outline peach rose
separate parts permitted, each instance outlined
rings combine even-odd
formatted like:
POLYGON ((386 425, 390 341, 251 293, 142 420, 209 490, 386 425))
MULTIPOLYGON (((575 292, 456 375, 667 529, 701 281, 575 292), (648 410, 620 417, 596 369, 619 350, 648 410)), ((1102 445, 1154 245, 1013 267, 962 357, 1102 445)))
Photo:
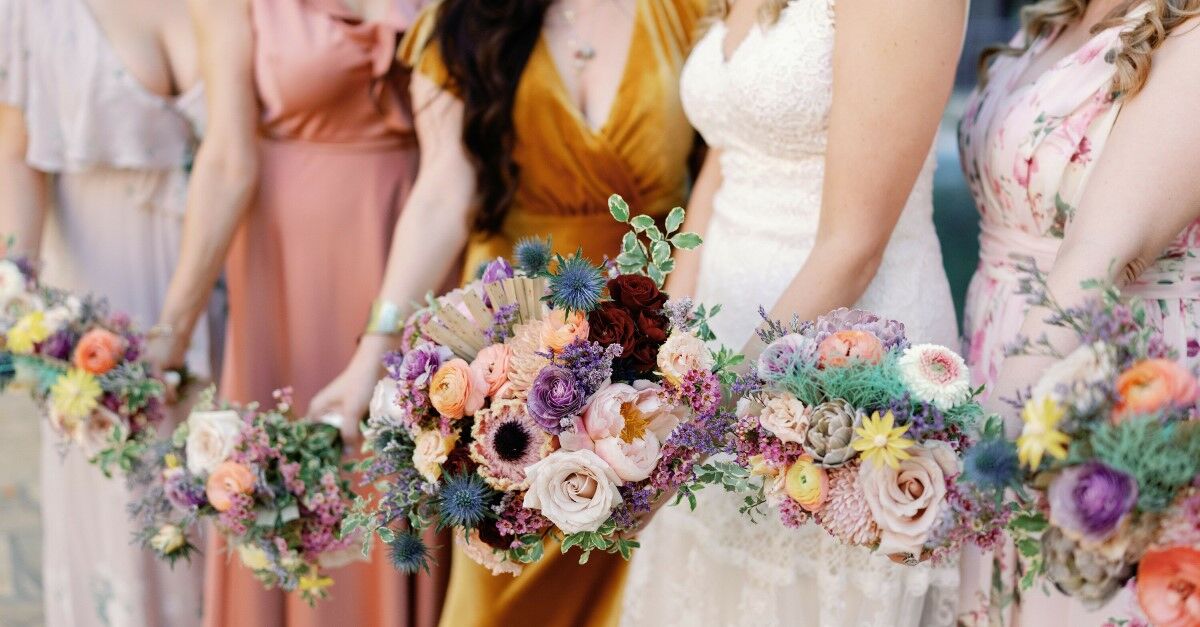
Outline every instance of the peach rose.
POLYGON ((882 553, 911 553, 919 555, 928 536, 939 519, 947 491, 946 477, 957 474, 957 468, 949 465, 945 455, 935 445, 911 447, 912 457, 900 461, 897 468, 882 464, 865 463, 860 466, 858 481, 873 519, 880 529, 881 541, 878 550, 882 553))
POLYGON ((511 351, 505 344, 494 344, 481 350, 471 364, 471 368, 484 380, 487 386, 486 394, 490 397, 496 397, 508 381, 507 371, 511 351))
POLYGON ((240 494, 252 494, 254 490, 255 477, 252 471, 245 465, 230 461, 221 463, 210 475, 206 484, 206 495, 211 505, 219 512, 228 511, 233 505, 233 497, 240 494))
POLYGON ((456 358, 442 365, 436 372, 431 380, 429 394, 432 405, 441 415, 451 419, 459 419, 466 415, 472 415, 483 407, 488 387, 484 378, 470 367, 464 360, 456 358))
POLYGON ((1119 399, 1114 409, 1112 420, 1118 422, 1135 415, 1151 414, 1170 407, 1184 407, 1196 404, 1198 389, 1196 378, 1192 373, 1173 361, 1161 359, 1147 359, 1136 364, 1117 377, 1116 388, 1119 399))
POLYGON ((563 310, 556 309, 551 311, 543 323, 541 338, 543 346, 555 352, 559 352, 576 340, 587 340, 590 330, 585 313, 577 311, 569 314, 563 310))
POLYGON ((96 328, 83 335, 75 349, 72 361, 73 365, 80 369, 95 375, 101 375, 107 373, 118 365, 122 359, 125 347, 123 339, 117 335, 104 329, 96 328))
POLYGON ((1161 550, 1151 550, 1144 555, 1139 565, 1136 580, 1136 591, 1139 604, 1153 625, 1160 627, 1194 627, 1200 624, 1200 551, 1188 546, 1174 546, 1161 550))
POLYGON ((811 409, 807 407, 790 393, 785 392, 777 395, 772 395, 766 400, 759 416, 759 421, 762 427, 773 434, 783 442, 789 442, 803 446, 810 419, 811 409))
POLYGON ((678 331, 671 334, 659 350, 657 365, 664 380, 676 385, 680 384, 689 371, 707 371, 713 367, 713 359, 705 343, 692 333, 678 331))
POLYGON ((845 367, 857 361, 873 364, 877 364, 882 360, 884 353, 882 344, 878 338, 870 332, 857 330, 843 330, 835 333, 824 339, 818 346, 819 366, 824 367, 845 367))

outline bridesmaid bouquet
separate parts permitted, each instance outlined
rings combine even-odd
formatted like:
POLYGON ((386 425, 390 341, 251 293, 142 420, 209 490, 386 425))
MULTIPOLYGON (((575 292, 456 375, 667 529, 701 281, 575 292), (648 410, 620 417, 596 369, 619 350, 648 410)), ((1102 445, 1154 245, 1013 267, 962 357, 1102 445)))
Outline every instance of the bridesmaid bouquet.
POLYGON ((962 456, 981 411, 962 359, 950 349, 932 344, 911 345, 902 324, 865 311, 838 309, 812 322, 785 324, 769 321, 759 333, 766 346, 753 373, 735 385, 739 398, 734 443, 735 464, 712 464, 709 479, 730 489, 741 488, 752 478, 762 477, 757 494, 747 497, 743 512, 753 515, 764 503, 777 511, 784 526, 819 525, 840 542, 888 554, 904 554, 908 563, 951 555, 967 542, 988 546, 997 540, 1007 512, 961 486, 962 456))
POLYGON ((155 428, 165 417, 165 386, 139 358, 145 340, 125 315, 110 313, 105 300, 78 296, 40 284, 30 264, 11 259, 0 259, 0 390, 10 386, 28 388, 34 398, 44 409, 54 431, 62 438, 63 446, 76 446, 108 476, 115 468, 129 473, 155 435, 155 428))
POLYGON ((1030 587, 1038 576, 1044 576, 1063 592, 1094 608, 1106 603, 1135 575, 1138 602, 1154 625, 1194 625, 1200 623, 1200 606, 1194 592, 1200 584, 1200 414, 1197 409, 1200 387, 1195 374, 1178 363, 1158 332, 1147 325, 1144 304, 1138 300, 1123 301, 1115 288, 1107 287, 1099 298, 1079 308, 1063 309, 1048 296, 1043 275, 1032 268, 1028 290, 1035 305, 1052 310, 1048 323, 1072 330, 1082 340, 1079 348, 1062 357, 1047 342, 1024 340, 1017 352, 1051 356, 1059 359, 1022 399, 1022 430, 1015 442, 1006 439, 996 424, 968 455, 980 461, 968 478, 1000 499, 1007 489, 1027 510, 1013 521, 1011 532, 1028 568, 1021 585, 1030 587))
POLYGON ((670 302, 659 286, 672 267, 671 248, 695 248, 701 240, 692 233, 676 233, 685 216, 678 207, 667 217, 665 234, 648 216, 629 217, 629 207, 616 195, 609 202, 614 217, 631 225, 621 256, 602 269, 580 255, 552 258, 548 243, 529 239, 517 245, 513 263, 501 258, 488 264, 477 281, 435 300, 411 319, 403 351, 386 360, 388 376, 379 382, 368 422, 366 474, 378 482, 379 502, 360 501, 350 527, 362 527, 388 544, 396 567, 409 573, 428 566, 428 552, 420 533, 429 527, 450 528, 466 554, 495 573, 516 574, 543 556, 546 539, 559 538, 562 553, 578 547, 584 564, 593 550, 629 556, 638 543, 627 536, 657 504, 696 485, 696 464, 719 448, 732 416, 721 412, 721 376, 736 359, 726 351, 709 353, 707 312, 686 302, 670 302))
POLYGON ((191 556, 196 549, 189 539, 204 521, 212 522, 241 560, 265 586, 298 592, 311 604, 324 597, 333 580, 323 572, 356 560, 358 539, 342 533, 341 524, 353 504, 353 494, 347 481, 339 430, 331 425, 293 420, 289 391, 276 391, 277 407, 263 412, 254 404, 243 408, 214 404, 210 390, 168 441, 157 443, 132 479, 145 488, 129 509, 140 526, 139 542, 170 563, 191 556))

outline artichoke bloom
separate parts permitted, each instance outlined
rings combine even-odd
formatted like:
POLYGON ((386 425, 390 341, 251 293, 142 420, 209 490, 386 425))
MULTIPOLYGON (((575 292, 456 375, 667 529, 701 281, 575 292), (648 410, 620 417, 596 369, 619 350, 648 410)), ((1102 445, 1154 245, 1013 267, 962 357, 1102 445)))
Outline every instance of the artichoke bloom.
POLYGON ((66 417, 82 420, 88 417, 99 405, 99 401, 103 392, 98 380, 95 376, 81 369, 73 368, 55 382, 51 389, 50 400, 53 410, 66 417))
POLYGON ((1067 413, 1064 408, 1049 397, 1042 397, 1040 401, 1029 400, 1025 405, 1021 415, 1025 426, 1017 441, 1019 462, 1035 471, 1040 467, 1043 456, 1047 453, 1057 459, 1066 459, 1070 437, 1056 428, 1067 413))
POLYGON ((890 410, 882 416, 877 411, 863 421, 863 426, 854 430, 858 437, 850 444, 866 461, 879 465, 886 465, 894 469, 898 468, 901 460, 908 459, 911 455, 905 450, 915 445, 914 441, 902 436, 909 430, 909 425, 898 427, 894 426, 894 415, 890 410))

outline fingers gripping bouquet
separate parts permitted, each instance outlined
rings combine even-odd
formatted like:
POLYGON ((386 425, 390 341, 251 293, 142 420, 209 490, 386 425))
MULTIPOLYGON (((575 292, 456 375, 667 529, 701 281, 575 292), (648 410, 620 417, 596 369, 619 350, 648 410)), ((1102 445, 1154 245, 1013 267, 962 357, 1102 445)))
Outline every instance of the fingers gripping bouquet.
POLYGON ((968 436, 981 414, 962 359, 947 348, 930 344, 910 345, 902 324, 864 311, 839 309, 810 322, 769 323, 759 332, 766 346, 753 373, 734 387, 740 395, 733 445, 737 464, 716 464, 709 478, 730 488, 745 488, 751 478, 761 477, 757 495, 748 497, 743 511, 751 514, 764 503, 775 509, 786 527, 817 524, 842 543, 905 556, 906 563, 949 555, 967 542, 989 544, 998 534, 996 522, 1007 514, 959 485, 962 452, 969 443, 968 436))
POLYGON ((717 449, 729 417, 720 413, 720 372, 729 361, 729 354, 712 355, 704 345, 708 327, 687 302, 670 302, 659 286, 672 267, 671 247, 692 248, 700 243, 696 235, 676 232, 684 219, 682 208, 670 213, 665 234, 645 215, 631 219, 625 202, 614 196, 609 203, 615 218, 632 226, 622 254, 605 272, 580 256, 551 258, 548 243, 527 240, 516 247, 515 266, 501 258, 487 265, 479 280, 436 300, 413 318, 403 354, 392 355, 371 407, 367 444, 373 452, 365 471, 378 482, 379 502, 360 501, 354 521, 390 545, 396 567, 411 572, 427 565, 427 552, 419 533, 428 527, 449 528, 468 555, 496 573, 515 573, 543 556, 545 539, 560 538, 562 552, 578 546, 583 563, 594 549, 628 557, 637 543, 625 535, 661 500, 692 485, 696 463, 717 449))
POLYGON ((1043 275, 1031 266, 1027 291, 1035 304, 1053 311, 1047 323, 1074 331, 1081 340, 1081 346, 1063 357, 1046 340, 1023 340, 1014 352, 1050 356, 1059 359, 1021 400, 1022 431, 1014 443, 1006 438, 997 424, 968 456, 982 461, 968 478, 1001 499, 1006 491, 1026 508, 1010 528, 1028 567, 1021 585, 1029 587, 1042 575, 1064 592, 1096 608, 1111 599, 1135 574, 1138 602, 1154 625, 1200 625, 1200 479, 1200 424, 1197 420, 1198 381, 1195 374, 1179 364, 1157 331, 1147 325, 1143 302, 1123 299, 1115 288, 1103 289, 1101 297, 1079 308, 1064 309, 1049 298, 1043 275))
POLYGON ((111 314, 105 301, 88 297, 82 298, 40 284, 31 265, 20 260, 0 259, 0 391, 9 386, 27 387, 35 400, 44 408, 53 430, 61 437, 63 447, 76 446, 108 476, 115 468, 128 473, 155 435, 155 427, 165 417, 164 385, 140 359, 144 338, 123 314, 111 314))
POLYGON ((253 405, 243 408, 213 403, 210 391, 168 441, 156 445, 135 479, 147 486, 143 494, 129 509, 142 528, 138 536, 144 545, 172 564, 180 558, 189 558, 196 549, 190 539, 199 525, 210 520, 241 560, 265 586, 298 591, 310 604, 323 597, 333 582, 322 570, 341 566, 357 558, 359 539, 342 533, 341 524, 354 502, 346 474, 349 465, 343 461, 339 430, 334 426, 293 420, 289 391, 276 391, 277 407, 263 412, 253 405))

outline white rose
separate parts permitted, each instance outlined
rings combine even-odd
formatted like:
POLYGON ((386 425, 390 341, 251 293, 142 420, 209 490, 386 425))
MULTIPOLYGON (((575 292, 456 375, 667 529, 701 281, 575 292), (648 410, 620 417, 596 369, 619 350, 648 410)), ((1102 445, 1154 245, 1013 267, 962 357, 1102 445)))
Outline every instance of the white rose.
POLYGON ((434 483, 440 479, 442 474, 442 466, 447 460, 457 441, 457 433, 450 436, 444 436, 437 430, 420 431, 415 440, 415 448, 413 456, 414 466, 426 481, 434 483))
POLYGON ((185 451, 187 458, 187 468, 193 475, 204 476, 210 473, 220 464, 228 459, 233 450, 236 440, 244 425, 243 418, 234 410, 219 410, 217 411, 193 411, 188 418, 188 434, 185 445, 185 451))
POLYGON ((0 260, 0 308, 6 305, 12 300, 24 292, 26 287, 26 281, 24 276, 16 264, 8 260, 0 260))
POLYGON ((712 357, 703 341, 693 334, 685 332, 675 332, 667 340, 659 350, 657 364, 664 379, 674 384, 678 385, 689 371, 696 370, 706 371, 711 369, 713 364, 712 357))
POLYGON ((641 481, 649 477, 659 460, 660 442, 653 432, 647 431, 643 437, 635 439, 631 442, 626 442, 618 436, 595 441, 595 453, 610 466, 618 477, 624 481, 634 482, 641 481))
POLYGON ((1032 398, 1042 398, 1049 397, 1060 403, 1070 404, 1080 414, 1089 414, 1107 400, 1105 391, 1108 387, 1104 384, 1113 380, 1116 375, 1115 361, 1110 347, 1100 342, 1080 346, 1065 358, 1049 367, 1032 390, 1032 398))
POLYGON ((594 532, 608 519, 612 510, 623 501, 617 489, 620 480, 611 467, 592 451, 580 450, 571 452, 557 451, 525 469, 530 486, 523 501, 523 507, 538 510, 565 533, 594 532))
POLYGON ((767 399, 759 416, 759 421, 762 427, 773 434, 782 441, 803 445, 809 425, 811 410, 789 393, 772 395, 767 399))
POLYGON ((179 526, 171 524, 161 526, 156 534, 150 539, 150 546, 161 555, 170 555, 183 547, 186 543, 186 539, 182 530, 179 526))
POLYGON ((369 407, 369 418, 372 423, 396 427, 402 425, 403 414, 397 402, 398 398, 398 383, 390 377, 386 377, 377 382, 369 407))
POLYGON ((271 560, 269 555, 262 548, 248 544, 238 544, 237 550, 240 560, 244 566, 254 571, 261 571, 266 570, 271 567, 271 560))

